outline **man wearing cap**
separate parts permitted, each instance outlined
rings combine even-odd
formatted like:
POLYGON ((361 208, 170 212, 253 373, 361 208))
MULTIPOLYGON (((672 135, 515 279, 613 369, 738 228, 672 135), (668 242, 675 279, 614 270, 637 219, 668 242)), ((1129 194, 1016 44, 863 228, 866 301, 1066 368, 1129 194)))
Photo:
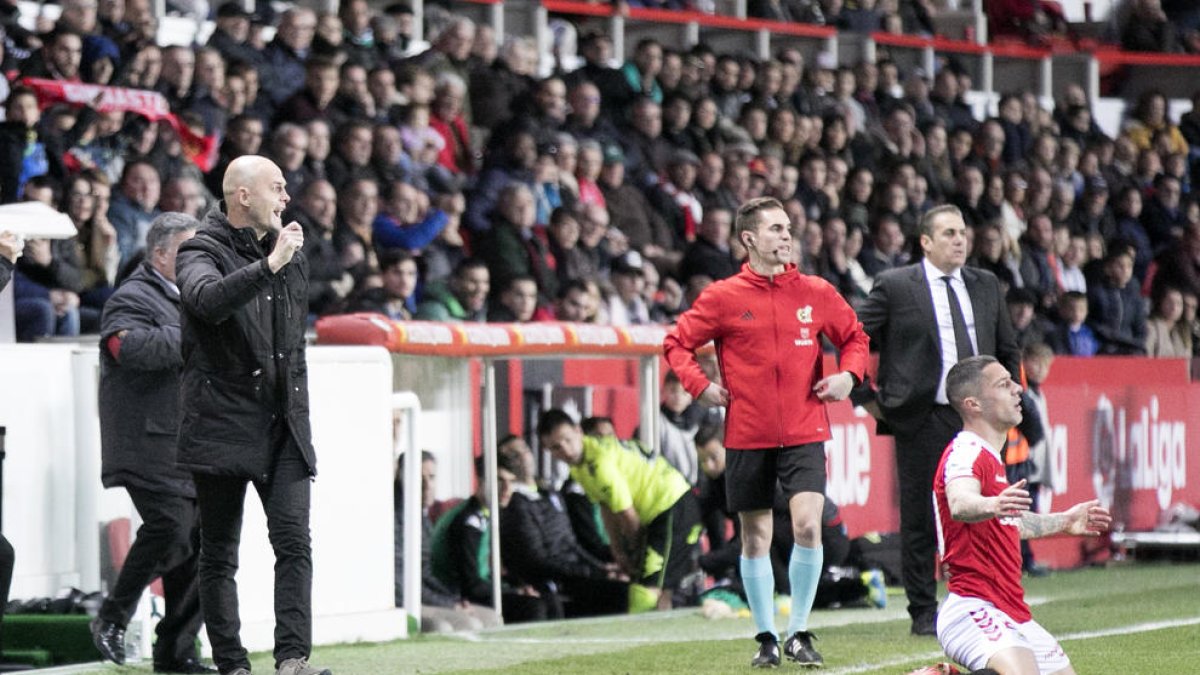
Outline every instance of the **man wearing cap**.
POLYGON ((610 145, 605 148, 603 164, 598 181, 611 217, 612 224, 628 238, 630 248, 638 251, 648 258, 655 259, 678 250, 675 235, 670 226, 651 205, 644 193, 626 180, 625 157, 619 146, 610 145))
POLYGON ((613 261, 610 274, 610 278, 615 291, 608 300, 608 311, 610 323, 617 326, 651 323, 648 306, 643 296, 645 287, 644 264, 642 257, 637 251, 630 251, 613 261))
POLYGON ((668 162, 666 174, 659 193, 662 197, 656 200, 658 209, 673 222, 675 233, 690 241, 694 239, 698 225, 703 215, 703 207, 694 192, 700 159, 692 152, 685 149, 677 149, 672 154, 668 162))
POLYGON ((826 402, 844 400, 864 375, 868 357, 868 339, 852 309, 832 285, 820 278, 800 274, 792 260, 791 223, 782 204, 771 197, 747 201, 737 212, 734 231, 750 257, 736 276, 708 285, 664 340, 665 357, 689 394, 706 406, 727 406, 726 427, 728 506, 742 521, 742 555, 739 567, 756 628, 759 647, 751 665, 770 668, 780 664, 780 648, 775 630, 774 577, 769 555, 773 524, 772 509, 777 483, 787 493, 795 542, 788 568, 791 591, 791 609, 784 655, 808 668, 824 664, 807 624, 824 560, 820 533, 826 480, 824 442, 831 437, 826 402), (698 363, 695 351, 712 341, 715 346, 723 381, 711 382, 698 363), (822 337, 840 350, 840 372, 823 373, 822 337))
POLYGON ((244 9, 240 0, 229 0, 218 8, 213 32, 206 45, 215 49, 222 55, 227 63, 241 62, 250 64, 259 70, 266 63, 261 51, 254 48, 249 42, 252 14, 244 9))

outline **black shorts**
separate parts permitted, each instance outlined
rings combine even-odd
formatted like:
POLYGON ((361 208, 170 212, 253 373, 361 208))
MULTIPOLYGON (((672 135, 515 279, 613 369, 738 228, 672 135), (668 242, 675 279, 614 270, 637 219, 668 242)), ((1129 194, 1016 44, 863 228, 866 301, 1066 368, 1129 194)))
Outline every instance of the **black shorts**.
POLYGON ((777 483, 788 498, 800 492, 824 493, 826 485, 826 474, 824 442, 816 442, 796 446, 755 450, 742 450, 728 449, 726 456, 726 468, 725 475, 728 510, 735 512, 766 510, 773 508, 777 483))

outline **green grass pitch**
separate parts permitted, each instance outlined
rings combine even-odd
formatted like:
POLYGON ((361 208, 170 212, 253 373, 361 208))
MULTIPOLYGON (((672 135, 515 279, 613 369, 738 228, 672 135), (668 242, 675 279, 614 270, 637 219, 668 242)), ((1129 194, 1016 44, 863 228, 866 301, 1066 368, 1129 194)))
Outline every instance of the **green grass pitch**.
MULTIPOLYGON (((748 663, 754 650, 753 627, 748 619, 707 620, 692 608, 667 613, 508 627, 473 635, 425 636, 384 644, 358 644, 317 648, 312 660, 339 675, 398 675, 410 673, 515 673, 524 674, 726 673, 751 672, 748 663)), ((1035 618, 1060 639, 1079 674, 1200 673, 1200 564, 1143 564, 1057 573, 1045 578, 1026 580, 1026 590, 1035 618)), ((903 673, 917 667, 945 660, 935 639, 910 636, 902 591, 891 589, 889 609, 824 610, 815 612, 810 624, 827 665, 821 672, 837 675, 903 673)), ((73 672, 128 674, 149 672, 148 664, 133 668, 111 666, 73 672)), ((253 672, 273 674, 270 654, 254 655, 253 672)), ((781 630, 786 626, 786 618, 777 619, 781 630)))

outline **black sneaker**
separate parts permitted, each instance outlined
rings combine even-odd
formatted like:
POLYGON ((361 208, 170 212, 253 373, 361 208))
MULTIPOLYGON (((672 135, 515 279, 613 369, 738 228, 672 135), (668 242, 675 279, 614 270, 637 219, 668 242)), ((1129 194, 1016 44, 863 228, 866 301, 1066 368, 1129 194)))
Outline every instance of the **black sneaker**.
POLYGON ((756 635, 755 639, 760 645, 758 650, 751 663, 752 667, 757 668, 772 668, 780 666, 780 651, 777 636, 770 632, 763 632, 756 635))
POLYGON ((803 667, 815 668, 824 666, 823 657, 812 647, 812 641, 816 639, 815 635, 808 631, 797 631, 788 638, 784 645, 784 653, 789 659, 803 667))
POLYGON ((94 644, 105 660, 111 661, 119 665, 123 665, 126 659, 125 646, 125 629, 117 624, 108 622, 97 617, 91 621, 89 625, 94 644))

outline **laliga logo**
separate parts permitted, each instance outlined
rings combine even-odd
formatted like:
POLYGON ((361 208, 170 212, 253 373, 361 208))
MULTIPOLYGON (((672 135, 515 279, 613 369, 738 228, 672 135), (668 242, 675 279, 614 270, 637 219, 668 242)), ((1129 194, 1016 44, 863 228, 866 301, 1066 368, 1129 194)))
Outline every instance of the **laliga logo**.
POLYGON ((1133 421, 1126 425, 1126 412, 1124 408, 1116 409, 1106 396, 1101 395, 1097 402, 1093 430, 1093 483, 1097 497, 1105 507, 1111 506, 1118 479, 1122 481, 1122 486, 1137 490, 1156 490, 1159 507, 1164 510, 1170 507, 1173 490, 1186 487, 1186 426, 1184 422, 1159 420, 1159 401, 1157 396, 1152 396, 1148 406, 1142 407, 1133 421))

